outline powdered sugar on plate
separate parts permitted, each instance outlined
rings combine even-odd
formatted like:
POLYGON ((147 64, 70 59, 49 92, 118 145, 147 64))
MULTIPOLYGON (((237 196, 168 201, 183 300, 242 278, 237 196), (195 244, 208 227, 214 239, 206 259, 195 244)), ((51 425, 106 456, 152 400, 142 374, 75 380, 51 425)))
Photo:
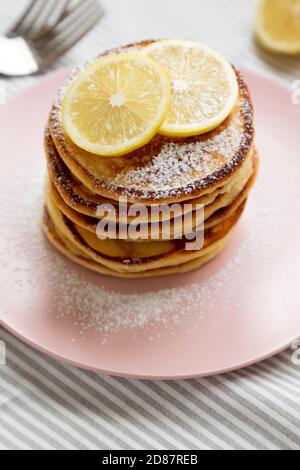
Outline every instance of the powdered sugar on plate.
MULTIPOLYGON (((274 239, 264 236, 271 226, 276 226, 276 216, 280 211, 280 202, 269 195, 264 196, 267 210, 262 207, 256 208, 255 223, 247 229, 247 235, 233 255, 223 267, 210 275, 199 283, 184 284, 180 287, 172 287, 172 278, 170 278, 169 287, 164 289, 145 290, 141 292, 123 293, 119 288, 123 280, 116 280, 115 289, 107 289, 104 276, 91 274, 83 268, 79 269, 49 246, 41 232, 41 223, 43 200, 43 167, 41 163, 34 168, 25 161, 21 172, 19 167, 13 190, 9 181, 4 181, 1 189, 2 217, 3 221, 0 240, 0 269, 6 282, 13 282, 13 289, 17 297, 30 296, 30 302, 33 306, 39 297, 44 295, 52 299, 51 311, 43 311, 41 315, 50 316, 59 329, 60 321, 68 321, 78 330, 78 337, 85 341, 90 331, 99 332, 99 345, 104 344, 119 331, 124 330, 135 339, 142 330, 149 335, 149 340, 155 339, 154 330, 156 335, 171 335, 192 320, 194 329, 201 328, 202 322, 213 308, 216 296, 222 297, 223 311, 230 313, 235 306, 234 295, 237 289, 245 289, 243 275, 245 268, 255 270, 257 265, 256 253, 263 245, 265 258, 277 255, 279 261, 283 259, 288 246, 279 244, 279 238, 274 239)), ((267 263, 260 263, 260 270, 266 269, 264 276, 268 280, 277 275, 276 270, 269 272, 267 263)), ((290 224, 280 221, 280 229, 283 237, 290 237, 290 224)), ((264 285, 256 286, 256 295, 264 302, 264 285)), ((286 219, 293 220, 292 212, 286 207, 286 219)), ((274 187, 279 185, 280 174, 273 178, 274 187)), ((27 315, 25 310, 19 315, 27 315)))

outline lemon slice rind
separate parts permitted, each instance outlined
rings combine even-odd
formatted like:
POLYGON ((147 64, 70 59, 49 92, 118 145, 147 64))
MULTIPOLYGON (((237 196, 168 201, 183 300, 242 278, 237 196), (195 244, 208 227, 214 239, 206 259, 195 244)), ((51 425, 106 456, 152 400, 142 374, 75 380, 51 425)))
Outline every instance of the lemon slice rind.
MULTIPOLYGON (((258 41, 262 46, 271 51, 280 54, 296 55, 300 54, 300 41, 288 41, 273 37, 271 35, 267 30, 265 26, 265 0, 261 0, 258 6, 256 19, 255 30, 255 35, 258 41)), ((299 15, 300 17, 300 1, 299 4, 299 15)), ((287 30, 288 33, 288 27, 287 30)))

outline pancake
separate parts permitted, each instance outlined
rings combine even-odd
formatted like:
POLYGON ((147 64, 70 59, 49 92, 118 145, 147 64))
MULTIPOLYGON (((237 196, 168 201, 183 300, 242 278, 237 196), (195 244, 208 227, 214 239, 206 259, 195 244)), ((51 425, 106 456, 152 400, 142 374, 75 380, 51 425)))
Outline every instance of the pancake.
MULTIPOLYGON (((231 216, 235 209, 247 198, 248 194, 254 183, 256 178, 258 167, 258 156, 256 151, 250 162, 251 166, 246 168, 244 172, 240 174, 240 179, 234 183, 227 193, 222 193, 210 204, 205 205, 204 212, 205 227, 208 228, 213 226, 231 216)), ((50 180, 48 189, 55 205, 59 208, 61 212, 75 224, 93 233, 96 233, 99 219, 81 214, 67 205, 56 188, 56 187, 50 180)), ((183 228, 182 217, 173 219, 170 223, 170 239, 175 239, 195 231, 198 222, 195 213, 183 228)), ((147 233, 151 233, 150 239, 161 240, 163 236, 162 224, 152 224, 151 229, 147 229, 147 233)), ((114 239, 113 233, 109 235, 109 231, 104 234, 114 239)), ((144 225, 141 228, 143 234, 144 225)), ((119 226, 116 231, 119 233, 119 226)), ((121 233, 124 233, 124 227, 121 233)))
MULTIPOLYGON (((53 142, 48 130, 46 130, 45 139, 45 150, 48 166, 48 172, 51 180, 54 184, 61 197, 68 206, 75 211, 88 216, 97 218, 97 208, 101 205, 105 205, 108 211, 107 218, 110 220, 115 220, 115 216, 120 224, 135 220, 131 216, 125 221, 120 213, 118 201, 102 197, 93 193, 87 188, 76 178, 72 174, 60 157, 53 142)), ((186 214, 193 210, 200 204, 207 205, 212 203, 220 194, 229 193, 234 185, 249 175, 251 170, 254 148, 251 148, 243 164, 226 183, 209 194, 189 200, 184 201, 185 205, 181 205, 180 209, 177 213, 175 208, 174 217, 186 214), (248 175, 244 176, 247 171, 248 175)), ((157 222, 169 219, 168 212, 163 210, 158 213, 151 214, 151 222, 157 222)), ((140 223, 147 223, 149 218, 147 218, 140 223)))
MULTIPOLYGON (((80 181, 94 194, 117 201, 121 197, 127 197, 131 203, 158 204, 167 204, 197 198, 209 194, 226 184, 238 169, 242 166, 252 147, 254 135, 253 120, 253 108, 248 88, 240 72, 236 71, 239 88, 239 99, 233 111, 223 124, 216 129, 204 135, 186 138, 170 138, 157 135, 146 145, 139 149, 124 156, 112 158, 96 156, 77 147, 66 134, 62 126, 60 117, 61 111, 61 104, 66 88, 66 84, 59 93, 58 98, 51 111, 48 124, 52 138, 59 155, 72 174, 80 181)), ((68 83, 76 77, 77 71, 72 76, 68 83)), ((133 45, 134 50, 142 45, 133 45)), ((125 50, 131 50, 130 46, 125 50)))
MULTIPOLYGON (((198 136, 182 138, 167 137, 157 134, 150 142, 139 149, 120 157, 105 157, 89 153, 76 146, 64 131, 61 121, 61 105, 68 86, 81 70, 77 67, 61 89, 51 110, 45 131, 44 146, 48 169, 48 177, 45 190, 45 205, 43 221, 43 230, 50 243, 71 260, 95 272, 107 275, 129 278, 147 277, 186 272, 198 268, 211 260, 225 248, 245 208, 248 196, 257 176, 259 160, 254 144, 253 107, 248 88, 241 73, 235 69, 239 90, 239 97, 230 115, 219 127, 210 132, 198 136), (191 249, 186 245, 194 240, 189 236, 199 231, 203 236, 203 243, 191 249), (117 228, 108 226, 108 231, 99 233, 99 222, 105 220, 114 222, 117 228), (199 226, 197 211, 199 205, 204 206, 204 223, 199 226), (126 211, 131 209, 134 215, 125 216, 118 205, 126 202, 126 211), (135 238, 128 237, 128 228, 137 228, 135 238), (141 204, 146 213, 136 211, 141 204), (106 209, 105 219, 98 209, 106 209), (171 231, 166 236, 166 222, 171 231), (147 232, 146 240, 139 234, 138 229, 144 236, 147 232)), ((146 41, 101 54, 138 51, 142 47, 154 41, 146 41)))
POLYGON ((97 263, 117 272, 141 272, 173 266, 177 266, 194 260, 200 257, 209 255, 220 247, 230 234, 243 212, 246 202, 245 200, 229 218, 204 232, 204 245, 200 250, 186 251, 185 246, 186 240, 163 241, 151 242, 151 249, 149 249, 149 242, 142 242, 138 243, 129 241, 117 240, 99 240, 97 236, 88 231, 77 226, 64 216, 54 204, 50 197, 46 196, 46 208, 56 231, 61 234, 81 251, 91 258, 97 263))
POLYGON ((45 209, 43 220, 43 230, 46 237, 51 244, 61 253, 66 257, 75 263, 99 274, 122 278, 142 278, 153 277, 176 274, 188 272, 199 268, 213 259, 225 248, 230 239, 231 234, 225 239, 223 239, 223 244, 214 250, 212 250, 210 254, 180 265, 178 266, 151 270, 138 273, 118 272, 101 265, 88 256, 70 241, 57 232, 46 210, 45 209))

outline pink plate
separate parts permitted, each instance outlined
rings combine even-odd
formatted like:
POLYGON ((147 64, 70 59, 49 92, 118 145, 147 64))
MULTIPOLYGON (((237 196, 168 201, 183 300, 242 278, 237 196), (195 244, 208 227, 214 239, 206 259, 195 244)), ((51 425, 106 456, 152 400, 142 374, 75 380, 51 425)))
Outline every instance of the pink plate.
POLYGON ((66 69, 52 75, 0 108, 1 174, 0 199, 1 205, 0 260, 0 308, 2 325, 17 336, 36 348, 58 359, 81 367, 108 374, 149 379, 176 379, 211 375, 239 368, 261 360, 282 350, 300 336, 299 268, 300 264, 300 153, 300 107, 292 103, 291 91, 270 79, 249 71, 245 73, 252 90, 256 110, 257 146, 261 156, 260 174, 245 214, 227 250, 204 268, 189 274, 149 280, 118 280, 94 274, 68 261, 47 244, 40 232, 43 183, 45 172, 42 144, 43 129, 51 103, 66 74, 66 69))

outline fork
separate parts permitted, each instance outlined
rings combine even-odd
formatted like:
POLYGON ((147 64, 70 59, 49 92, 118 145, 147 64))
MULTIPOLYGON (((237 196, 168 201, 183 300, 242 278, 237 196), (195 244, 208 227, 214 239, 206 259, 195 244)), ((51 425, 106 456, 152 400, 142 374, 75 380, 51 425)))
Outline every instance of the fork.
POLYGON ((0 37, 0 75, 13 76, 22 76, 29 75, 42 71, 77 43, 102 17, 103 11, 98 1, 94 0, 32 0, 23 14, 5 35, 0 37))

